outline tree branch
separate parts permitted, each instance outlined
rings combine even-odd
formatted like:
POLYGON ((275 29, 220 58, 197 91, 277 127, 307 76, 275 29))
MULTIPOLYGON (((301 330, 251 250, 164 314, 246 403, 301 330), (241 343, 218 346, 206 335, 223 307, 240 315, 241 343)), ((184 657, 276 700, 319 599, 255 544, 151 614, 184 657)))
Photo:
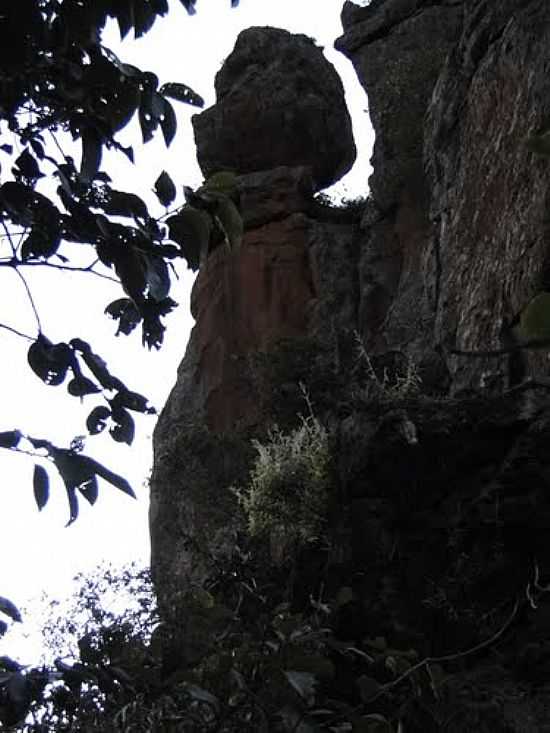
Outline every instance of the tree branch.
POLYGON ((0 328, 8 331, 14 334, 33 342, 35 341, 35 338, 28 335, 14 328, 2 323, 0 323, 0 328))
POLYGON ((15 265, 13 268, 18 277, 20 278, 25 288, 28 297, 36 320, 39 333, 42 333, 42 328, 40 319, 32 294, 28 285, 23 275, 19 271, 15 265))

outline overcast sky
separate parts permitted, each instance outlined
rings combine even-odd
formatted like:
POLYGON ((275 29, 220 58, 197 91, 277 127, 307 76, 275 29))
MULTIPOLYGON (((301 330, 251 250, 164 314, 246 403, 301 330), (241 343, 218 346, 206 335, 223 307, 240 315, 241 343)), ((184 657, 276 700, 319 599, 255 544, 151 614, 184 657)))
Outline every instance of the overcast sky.
MULTIPOLYGON (((52 470, 51 500, 40 515, 35 507, 32 489, 33 459, 0 450, 3 491, 0 520, 3 554, 0 576, 0 594, 21 605, 44 590, 54 596, 66 594, 76 571, 94 568, 103 557, 120 564, 133 560, 148 562, 147 490, 144 484, 151 465, 151 438, 155 417, 137 420, 137 437, 132 447, 116 444, 103 435, 87 441, 85 452, 130 479, 139 497, 135 502, 100 480, 100 497, 93 509, 81 503, 81 516, 70 528, 63 528, 69 516, 64 489, 52 470)), ((161 82, 185 82, 205 98, 207 107, 214 103, 213 77, 233 47, 239 31, 253 25, 270 25, 313 36, 337 69, 345 85, 358 151, 358 160, 352 171, 334 189, 335 195, 353 198, 366 193, 372 135, 368 121, 366 96, 358 84, 351 63, 331 47, 341 31, 340 14, 343 0, 242 0, 238 8, 229 9, 229 0, 198 0, 196 16, 189 17, 179 2, 172 0, 170 15, 158 21, 146 38, 119 43, 116 27, 109 28, 104 41, 125 61, 156 73, 161 82)), ((176 368, 184 353, 192 322, 188 307, 193 278, 189 272, 182 273, 171 294, 181 307, 167 320, 168 332, 162 351, 149 353, 142 348, 139 334, 114 339, 115 324, 102 314, 107 303, 123 295, 119 287, 83 275, 52 272, 34 273, 28 279, 43 322, 44 331, 52 341, 67 341, 76 336, 87 338, 129 388, 144 393, 160 409, 175 381, 176 368)), ((2 393, 2 417, 0 431, 15 428, 67 448, 73 436, 85 433, 84 419, 95 403, 92 396, 82 404, 67 395, 64 387, 45 387, 26 365, 27 343, 2 330, 0 340, 4 359, 0 361, 0 382, 2 393)), ((123 132, 125 140, 135 145, 136 165, 132 167, 120 156, 110 157, 105 166, 119 190, 133 190, 147 200, 152 212, 163 213, 150 189, 158 174, 165 168, 177 184, 180 198, 183 185, 199 186, 202 178, 196 162, 190 118, 197 110, 177 103, 178 135, 168 152, 159 138, 141 149, 136 122, 123 132)), ((24 289, 14 273, 6 268, 1 272, 0 304, 3 313, 17 314, 17 322, 1 319, 32 335, 37 330, 24 289)), ((13 633, 0 642, 0 654, 8 647, 22 648, 20 639, 13 633)))

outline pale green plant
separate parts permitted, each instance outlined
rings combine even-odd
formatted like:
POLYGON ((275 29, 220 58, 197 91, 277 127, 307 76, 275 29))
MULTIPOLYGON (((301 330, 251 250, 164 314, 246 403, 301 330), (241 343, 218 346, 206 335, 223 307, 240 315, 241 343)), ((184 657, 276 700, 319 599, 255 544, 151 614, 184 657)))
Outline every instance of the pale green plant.
POLYGON ((329 483, 329 443, 327 431, 314 414, 309 398, 301 384, 309 412, 307 416, 300 415, 300 425, 287 434, 276 427, 269 432, 266 441, 254 440, 253 445, 257 453, 250 475, 248 487, 236 491, 247 520, 249 533, 253 536, 263 536, 285 546, 300 546, 322 538, 328 511, 329 483))

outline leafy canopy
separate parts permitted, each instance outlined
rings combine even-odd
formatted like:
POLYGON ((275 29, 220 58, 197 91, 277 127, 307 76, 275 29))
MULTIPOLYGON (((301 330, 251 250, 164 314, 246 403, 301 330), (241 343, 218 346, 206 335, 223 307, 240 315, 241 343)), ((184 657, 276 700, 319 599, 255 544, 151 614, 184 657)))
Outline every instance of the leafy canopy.
MULTIPOLYGON (((79 399, 99 399, 87 417, 86 426, 91 436, 107 430, 115 441, 130 444, 134 436, 133 412, 150 413, 154 411, 145 397, 129 389, 121 379, 110 372, 105 361, 80 334, 70 334, 59 344, 48 338, 24 274, 32 267, 48 267, 69 272, 82 271, 119 281, 124 293, 106 307, 106 314, 117 322, 117 333, 126 335, 141 326, 144 346, 159 349, 166 329, 162 320, 176 305, 170 296, 170 271, 173 260, 190 257, 187 236, 176 237, 163 222, 169 212, 155 218, 138 195, 118 189, 103 165, 104 150, 114 150, 134 162, 134 149, 119 143, 118 134, 137 114, 144 144, 160 133, 169 147, 178 129, 172 101, 203 107, 203 99, 186 84, 169 80, 162 84, 155 74, 122 61, 102 43, 102 32, 109 17, 117 22, 122 39, 131 32, 138 38, 149 31, 158 18, 168 13, 168 0, 20 0, 0 6, 0 267, 15 271, 25 288, 36 322, 36 333, 22 333, 14 322, 1 320, 0 327, 29 341, 28 366, 46 386, 65 386, 68 394, 79 399), (78 160, 63 151, 68 146, 79 151, 78 160)), ((77 492, 92 504, 96 499, 98 475, 132 496, 132 490, 123 479, 81 453, 82 439, 76 439, 68 449, 12 429, 0 433, 0 447, 35 454, 41 459, 34 470, 34 493, 39 510, 49 497, 49 477, 42 463, 51 461, 60 473, 67 491, 71 523, 78 514, 77 492)), ((176 186, 165 171, 152 184, 162 206, 167 208, 175 200, 176 186)), ((196 0, 180 0, 189 14, 195 13, 196 0)))

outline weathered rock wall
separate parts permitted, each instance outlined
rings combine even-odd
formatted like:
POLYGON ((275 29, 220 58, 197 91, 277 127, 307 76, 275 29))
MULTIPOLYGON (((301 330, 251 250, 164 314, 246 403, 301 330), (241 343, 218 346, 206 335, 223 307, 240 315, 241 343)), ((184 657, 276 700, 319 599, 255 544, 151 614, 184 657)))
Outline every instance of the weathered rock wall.
POLYGON ((481 349, 499 346, 502 328, 534 294, 549 287, 547 224, 548 162, 528 152, 524 138, 542 128, 549 116, 550 12, 540 1, 376 0, 363 9, 346 2, 343 12, 344 34, 336 46, 350 57, 367 92, 376 138, 369 198, 360 217, 316 204, 312 193, 347 170, 355 153, 341 87, 332 69, 308 38, 264 27, 244 32, 217 79, 219 102, 194 120, 199 156, 206 173, 229 167, 236 170, 245 232, 240 252, 229 255, 222 247, 213 252, 198 275, 191 301, 196 323, 175 386, 156 429, 151 508, 153 566, 160 588, 202 577, 213 563, 212 547, 226 544, 235 530, 235 499, 225 488, 246 476, 250 437, 261 434, 287 402, 287 411, 295 410, 296 385, 323 362, 335 401, 338 369, 349 369, 351 335, 356 328, 373 360, 389 352, 402 352, 418 366, 425 392, 439 396, 487 385, 498 391, 525 374, 543 374, 547 362, 545 356, 481 359, 452 356, 449 348, 481 349), (257 364, 271 360, 285 342, 290 365, 269 382, 257 364), (290 90, 297 107, 288 110, 290 90))
POLYGON ((424 120, 433 89, 449 51, 459 35, 464 4, 455 0, 435 4, 414 0, 385 0, 360 8, 349 2, 345 3, 342 16, 345 34, 336 41, 336 47, 349 57, 368 96, 370 117, 376 136, 372 160, 373 172, 369 182, 370 196, 363 219, 364 237, 362 241, 359 269, 360 292, 359 327, 371 353, 376 353, 391 349, 404 349, 428 372, 425 376, 441 389, 445 386, 442 371, 434 368, 435 356, 431 353, 434 311, 425 296, 422 265, 430 240, 430 188, 423 168, 424 120))
MULTIPOLYGON (((547 159, 538 158, 527 150, 525 140, 547 122, 550 111, 550 8, 546 3, 505 0, 501 2, 467 2, 464 27, 459 43, 454 47, 435 88, 425 126, 426 164, 430 179, 433 238, 425 278, 436 320, 435 341, 465 349, 499 348, 503 330, 534 295, 550 286, 548 264, 549 260, 548 213, 549 174, 547 159)), ((479 362, 459 357, 449 361, 455 390, 491 381, 501 388, 515 378, 508 358, 489 359, 479 362)), ((547 371, 547 358, 529 356, 519 368, 525 374, 540 374, 547 371)))

